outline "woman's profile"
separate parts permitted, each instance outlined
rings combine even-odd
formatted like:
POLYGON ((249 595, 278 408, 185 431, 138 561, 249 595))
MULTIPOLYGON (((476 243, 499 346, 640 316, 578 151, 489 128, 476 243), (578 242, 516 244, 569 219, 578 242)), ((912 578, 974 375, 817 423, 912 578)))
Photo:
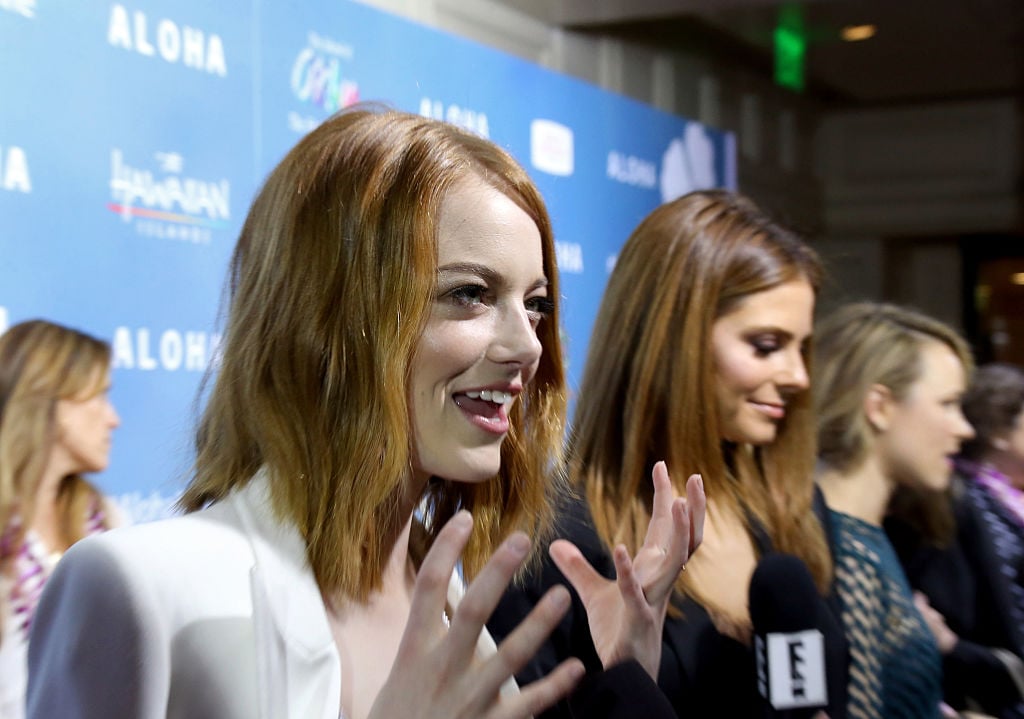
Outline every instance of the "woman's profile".
POLYGON ((113 508, 84 474, 103 471, 108 464, 113 431, 121 422, 109 399, 111 354, 108 343, 72 328, 43 320, 29 320, 10 327, 0 338, 0 554, 0 716, 11 719, 24 716, 27 646, 40 595, 61 555, 78 540, 109 529, 119 521, 113 508))

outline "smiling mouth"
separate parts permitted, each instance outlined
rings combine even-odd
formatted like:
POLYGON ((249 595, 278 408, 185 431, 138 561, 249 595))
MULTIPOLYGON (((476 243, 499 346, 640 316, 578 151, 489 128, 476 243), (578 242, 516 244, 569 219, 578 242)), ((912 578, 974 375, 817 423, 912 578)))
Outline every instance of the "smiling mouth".
POLYGON ((751 400, 751 403, 756 409, 766 416, 774 420, 781 420, 785 418, 786 410, 784 405, 772 404, 759 402, 751 400))
POLYGON ((458 393, 453 396, 453 400, 470 422, 488 433, 502 435, 508 432, 509 428, 508 410, 514 398, 512 394, 498 390, 483 390, 458 393))

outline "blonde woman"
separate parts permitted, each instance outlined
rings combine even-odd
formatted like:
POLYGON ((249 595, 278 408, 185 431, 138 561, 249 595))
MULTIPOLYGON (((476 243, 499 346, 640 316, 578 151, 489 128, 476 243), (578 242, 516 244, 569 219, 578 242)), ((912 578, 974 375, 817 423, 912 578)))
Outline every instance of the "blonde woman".
POLYGON ((10 719, 24 716, 27 644, 39 597, 60 556, 79 539, 106 530, 115 523, 111 508, 83 474, 103 471, 108 464, 112 433, 120 421, 107 395, 110 385, 110 348, 105 342, 75 330, 38 319, 13 325, 0 339, 0 584, 0 716, 10 719))
POLYGON ((974 435, 960 408, 973 364, 967 345, 952 328, 919 312, 887 304, 859 303, 840 308, 818 325, 818 372, 814 391, 819 424, 819 451, 823 468, 819 480, 831 511, 836 553, 836 581, 851 657, 848 714, 851 718, 940 717, 942 671, 939 642, 946 641, 940 616, 931 627, 915 602, 909 584, 882 526, 893 497, 901 487, 938 492, 950 486, 954 458, 962 442, 974 435))

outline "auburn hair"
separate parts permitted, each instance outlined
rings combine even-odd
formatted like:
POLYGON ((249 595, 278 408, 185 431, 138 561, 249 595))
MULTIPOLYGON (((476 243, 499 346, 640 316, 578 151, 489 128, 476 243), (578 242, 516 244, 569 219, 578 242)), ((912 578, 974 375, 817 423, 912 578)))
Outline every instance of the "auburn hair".
MULTIPOLYGON (((303 538, 314 575, 324 593, 362 599, 379 586, 393 539, 409 516, 401 514, 414 454, 409 388, 412 359, 428 317, 437 279, 437 236, 443 201, 458 182, 486 183, 522 208, 539 229, 550 298, 557 304, 558 286, 552 229, 543 201, 525 171, 508 153, 491 142, 446 123, 403 112, 362 106, 335 114, 301 140, 273 170, 250 209, 231 262, 227 319, 221 358, 197 435, 195 476, 180 502, 191 511, 218 500, 265 468, 269 476, 272 504, 280 518, 295 525, 303 538)), ((473 577, 507 533, 519 528, 536 536, 547 531, 563 434, 566 394, 556 312, 537 327, 543 351, 538 370, 510 411, 511 428, 502 446, 502 467, 493 481, 469 484, 433 478, 423 498, 423 519, 415 532, 425 550, 446 520, 462 507, 474 513, 474 530, 462 559, 466 576, 473 577)))

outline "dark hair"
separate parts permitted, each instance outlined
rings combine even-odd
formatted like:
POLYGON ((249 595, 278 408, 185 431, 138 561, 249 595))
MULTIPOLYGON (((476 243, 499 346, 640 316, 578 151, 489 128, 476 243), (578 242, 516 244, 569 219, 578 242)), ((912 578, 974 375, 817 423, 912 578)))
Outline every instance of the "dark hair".
POLYGON ((975 430, 975 437, 962 443, 961 454, 966 459, 977 462, 983 459, 984 455, 992 449, 991 442, 1000 433, 1012 428, 1024 409, 1024 370, 1015 365, 1003 363, 992 363, 978 369, 962 400, 963 413, 975 430))

